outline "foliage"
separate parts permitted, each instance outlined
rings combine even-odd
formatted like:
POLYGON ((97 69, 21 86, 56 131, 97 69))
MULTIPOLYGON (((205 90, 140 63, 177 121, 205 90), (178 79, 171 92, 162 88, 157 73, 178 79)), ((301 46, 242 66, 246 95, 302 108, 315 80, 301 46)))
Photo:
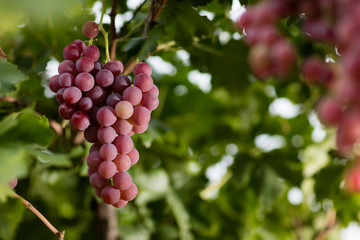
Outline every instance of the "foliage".
MULTIPOLYGON (((142 39, 143 25, 133 30, 146 16, 151 4, 148 0, 136 16, 118 32, 122 38, 131 32, 130 36, 117 44, 117 58, 125 63, 135 56, 146 58, 149 52, 174 66, 176 70, 171 73, 154 72, 153 77, 160 90, 160 106, 153 114, 148 132, 135 137, 134 142, 140 153, 140 161, 131 170, 140 192, 135 201, 118 211, 118 228, 122 239, 182 239, 312 239, 327 227, 326 214, 336 209, 339 224, 331 233, 328 239, 338 239, 338 230, 352 221, 357 221, 360 208, 359 196, 346 193, 341 187, 342 175, 349 161, 333 156, 334 132, 328 128, 325 140, 316 143, 311 137, 314 127, 309 120, 322 89, 306 85, 299 77, 297 69, 287 80, 272 79, 267 82, 258 81, 251 73, 247 61, 248 48, 228 17, 232 1, 219 0, 205 1, 169 0, 146 41, 142 39), (294 104, 299 104, 301 111, 295 117, 285 118, 269 111, 270 104, 278 98, 287 98, 294 104), (262 134, 283 136, 283 147, 266 152, 253 141, 262 134), (194 70, 211 74, 211 90, 207 92, 190 82, 188 76, 194 70), (304 196, 302 204, 294 205, 287 200, 288 191, 294 187, 300 188, 304 196), (219 178, 209 181, 208 172, 215 167, 219 178), (189 55, 188 63, 179 57, 179 50, 185 50, 189 55), (214 13, 211 19, 201 15, 202 11, 214 13), (224 34, 230 38, 223 40, 224 34)), ((45 68, 51 59, 62 60, 62 48, 74 39, 83 39, 80 29, 83 22, 95 18, 91 10, 94 0, 58 1, 0 1, 0 46, 9 58, 0 60, 0 239, 50 239, 50 233, 38 219, 11 197, 13 191, 6 185, 15 175, 19 180, 16 192, 27 199, 42 212, 54 225, 66 230, 66 239, 94 239, 97 226, 96 212, 97 200, 89 185, 84 162, 89 146, 83 139, 82 135, 72 131, 66 122, 62 122, 57 112, 57 104, 53 96, 49 97, 45 68)), ((295 19, 284 19, 280 26, 304 56, 316 52, 326 55, 335 53, 310 42, 299 34, 299 21, 295 19)), ((119 11, 133 13, 123 1, 119 1, 119 11)), ((104 52, 104 40, 99 36, 96 43, 104 52)), ((254 1, 240 1, 243 5, 254 1)), ((104 24, 105 29, 110 30, 109 24, 104 24)))

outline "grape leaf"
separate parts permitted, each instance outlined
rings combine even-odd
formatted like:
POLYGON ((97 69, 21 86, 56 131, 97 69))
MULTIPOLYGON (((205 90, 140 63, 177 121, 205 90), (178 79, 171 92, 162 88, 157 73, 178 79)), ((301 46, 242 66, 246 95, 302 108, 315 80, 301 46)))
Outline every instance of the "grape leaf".
POLYGON ((0 58, 0 95, 16 90, 15 85, 19 82, 25 80, 28 78, 25 74, 18 70, 17 66, 9 62, 5 59, 0 58))
POLYGON ((11 240, 14 236, 17 228, 23 217, 24 212, 25 208, 24 207, 20 201, 16 199, 11 199, 5 203, 0 204, 0 224, 0 239, 7 240, 11 240))

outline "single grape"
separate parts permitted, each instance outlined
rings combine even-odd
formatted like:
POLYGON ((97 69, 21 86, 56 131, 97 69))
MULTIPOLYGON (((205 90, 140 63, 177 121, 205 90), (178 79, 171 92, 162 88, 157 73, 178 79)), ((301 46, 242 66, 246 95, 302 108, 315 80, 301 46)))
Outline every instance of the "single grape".
POLYGON ((83 24, 82 31, 83 35, 88 38, 94 38, 98 35, 99 29, 99 28, 98 24, 93 21, 88 21, 83 24))
POLYGON ((71 44, 64 47, 63 52, 64 59, 68 60, 75 61, 80 57, 81 53, 81 49, 75 44, 71 44))
POLYGON ((63 97, 64 101, 71 104, 75 104, 75 103, 79 102, 82 96, 81 90, 76 87, 71 86, 71 87, 66 88, 63 93, 63 97))
POLYGON ((97 112, 100 108, 96 106, 92 106, 94 107, 90 110, 89 115, 91 123, 91 124, 98 125, 99 125, 99 124, 96 118, 97 112))
POLYGON ((104 69, 103 69, 98 72, 97 73, 95 79, 97 84, 102 87, 106 87, 111 86, 114 80, 114 77, 110 70, 104 69))
POLYGON ((98 106, 103 104, 106 99, 107 96, 105 90, 99 86, 95 85, 91 90, 86 93, 86 97, 89 97, 93 102, 93 104, 98 106))
POLYGON ((134 110, 133 106, 130 102, 126 101, 121 101, 117 103, 115 107, 115 111, 117 116, 122 119, 126 119, 130 118, 133 114, 134 110))
POLYGON ((132 131, 133 126, 129 121, 124 119, 118 118, 114 124, 112 126, 118 135, 119 134, 123 134, 125 135, 132 131))
POLYGON ((77 110, 75 105, 64 102, 59 107, 58 112, 60 116, 64 119, 71 119, 72 116, 77 110))
POLYGON ((150 76, 151 76, 152 72, 152 70, 149 64, 148 64, 144 62, 140 62, 134 66, 134 68, 133 72, 135 76, 141 73, 144 73, 150 76))
POLYGON ((291 71, 296 60, 296 53, 294 47, 289 42, 285 41, 277 41, 272 45, 271 50, 271 57, 273 65, 273 70, 277 76, 284 77, 285 77, 290 74, 291 71))
POLYGON ((98 130, 97 135, 98 140, 102 143, 105 144, 113 142, 115 138, 117 135, 115 130, 114 129, 114 128, 107 126, 109 127, 102 127, 98 130))
POLYGON ((51 91, 55 93, 59 90, 61 89, 61 87, 58 80, 59 79, 59 75, 55 75, 51 77, 49 81, 49 87, 51 91))
POLYGON ((116 104, 121 101, 122 98, 120 94, 116 93, 113 93, 109 95, 106 100, 106 105, 111 107, 114 108, 115 108, 116 104))
POLYGON ((150 91, 153 86, 153 79, 148 75, 144 73, 139 73, 139 74, 135 76, 134 81, 134 85, 139 88, 142 92, 146 92, 150 91))
POLYGON ((93 45, 90 45, 88 46, 84 49, 83 56, 86 56, 92 58, 94 62, 98 61, 99 57, 100 57, 100 53, 98 48, 97 47, 93 45))
POLYGON ((128 155, 120 154, 116 156, 116 157, 113 161, 117 167, 117 170, 121 172, 123 172, 128 171, 132 164, 131 165, 131 161, 128 155))
MULTIPOLYGON (((95 143, 99 141, 97 135, 97 133, 99 129, 99 127, 95 125, 90 125, 87 129, 86 128, 84 132, 84 136, 86 140, 87 141, 93 143, 95 143)), ((100 150, 100 149, 101 148, 97 149, 100 150)))
POLYGON ((18 182, 18 180, 16 177, 14 178, 8 183, 9 187, 13 189, 17 186, 18 182))
POLYGON ((106 144, 104 144, 100 149, 100 155, 104 161, 111 161, 115 159, 117 155, 117 149, 114 144, 108 143, 106 144))
POLYGON ((98 172, 94 172, 94 173, 90 175, 89 180, 91 185, 95 188, 101 189, 105 187, 106 185, 107 187, 107 180, 102 177, 101 176, 98 172))
POLYGON ((121 208, 127 205, 128 201, 125 201, 120 199, 117 203, 116 203, 112 205, 116 208, 121 208))
POLYGON ((342 106, 341 105, 337 100, 330 97, 324 97, 317 103, 316 107, 317 113, 321 122, 326 125, 332 125, 336 126, 336 125, 340 124, 343 114, 342 106))
POLYGON ((139 153, 136 148, 132 148, 132 150, 128 153, 127 154, 129 157, 131 161, 132 166, 133 165, 137 163, 139 159, 139 153))
POLYGON ((119 190, 112 186, 106 186, 101 192, 101 197, 105 203, 113 205, 111 204, 113 204, 117 203, 120 199, 120 197, 121 195, 119 190))
MULTIPOLYGON (((89 154, 87 158, 87 163, 88 167, 92 169, 93 170, 97 171, 98 167, 103 160, 100 155, 100 152, 95 149, 93 151, 89 152, 89 154)), ((96 144, 92 145, 97 147, 95 148, 98 148, 98 145, 94 145, 96 144)))
POLYGON ((131 131, 127 134, 126 135, 130 137, 134 135, 134 133, 135 132, 131 131))
POLYGON ((129 189, 133 182, 131 176, 126 172, 117 172, 113 177, 113 181, 114 187, 115 187, 120 190, 124 190, 129 189))
POLYGON ((65 73, 69 73, 75 76, 77 73, 76 66, 74 62, 70 60, 66 60, 62 61, 59 65, 58 70, 59 74, 65 73))
POLYGON ((134 106, 139 104, 142 98, 142 92, 139 88, 135 86, 131 86, 126 89, 125 90, 123 93, 123 99, 129 102, 134 106))
POLYGON ((78 87, 81 91, 85 91, 86 92, 90 90, 94 87, 95 81, 92 75, 89 73, 82 72, 77 75, 75 79, 75 83, 76 87, 78 87))
POLYGON ((63 88, 59 89, 56 93, 56 99, 59 104, 62 104, 64 101, 63 97, 63 93, 65 89, 66 88, 63 88))
POLYGON ((121 199, 127 201, 132 201, 137 196, 138 190, 137 186, 133 183, 132 183, 130 187, 128 189, 121 191, 121 199))
POLYGON ((122 73, 124 68, 122 63, 120 61, 116 60, 117 61, 111 61, 106 63, 103 68, 108 70, 112 72, 113 76, 116 76, 122 73))
POLYGON ((76 68, 79 73, 82 72, 91 72, 94 68, 94 62, 92 58, 85 56, 81 56, 76 62, 76 68))
POLYGON ((93 103, 91 99, 87 97, 83 97, 78 103, 78 107, 80 111, 87 112, 91 110, 93 106, 93 103))
POLYGON ((112 85, 112 88, 114 92, 121 94, 123 94, 124 90, 130 86, 131 86, 131 83, 130 78, 124 75, 119 75, 117 76, 116 76, 112 85))
POLYGON ((153 86, 149 92, 147 93, 151 93, 154 94, 157 98, 159 95, 159 90, 157 86, 155 85, 153 85, 153 86))
POLYGON ((89 152, 90 153, 94 151, 100 151, 100 149, 102 145, 103 144, 96 142, 98 143, 95 143, 90 147, 89 152))
POLYGON ((146 131, 148 127, 148 124, 145 124, 141 125, 133 125, 132 131, 135 133, 140 134, 146 131))
POLYGON ((99 164, 98 171, 99 173, 103 178, 108 179, 113 177, 117 171, 116 165, 111 161, 103 161, 99 164))
POLYGON ((97 111, 96 118, 100 125, 105 126, 110 126, 114 124, 116 122, 117 118, 114 109, 108 106, 103 106, 97 111))
POLYGON ((158 97, 153 94, 149 92, 144 94, 142 99, 141 101, 141 105, 145 107, 150 111, 151 111, 155 110, 158 106, 159 105, 159 101, 158 97))
POLYGON ((131 119, 135 125, 144 125, 149 123, 151 115, 149 110, 146 108, 142 106, 136 106, 134 109, 133 115, 132 115, 131 119))
POLYGON ((75 40, 71 43, 77 45, 80 49, 82 54, 82 52, 83 52, 86 47, 86 45, 82 40, 76 39, 78 40, 75 40))
POLYGON ((74 76, 72 74, 68 73, 62 73, 59 77, 58 79, 59 83, 60 86, 64 88, 69 87, 74 85, 74 76))
POLYGON ((96 73, 100 71, 102 68, 102 66, 100 62, 99 61, 95 61, 97 62, 94 62, 94 68, 91 72, 92 75, 95 76, 96 76, 96 73))
POLYGON ((126 135, 121 134, 117 136, 113 142, 117 149, 119 154, 126 154, 130 152, 132 150, 133 146, 133 142, 130 137, 126 135))
POLYGON ((85 113, 81 111, 76 111, 72 116, 70 121, 71 125, 75 130, 80 131, 85 130, 90 124, 90 120, 89 116, 85 113))

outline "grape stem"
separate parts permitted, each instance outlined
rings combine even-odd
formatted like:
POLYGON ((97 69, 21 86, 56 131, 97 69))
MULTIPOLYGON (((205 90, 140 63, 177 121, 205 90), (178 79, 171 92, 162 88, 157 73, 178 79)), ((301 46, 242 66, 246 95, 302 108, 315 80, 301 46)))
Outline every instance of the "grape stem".
POLYGON ((107 62, 112 61, 110 60, 109 49, 109 45, 108 34, 103 27, 103 19, 105 11, 105 0, 103 0, 102 3, 102 10, 101 17, 99 25, 99 28, 102 33, 104 37, 105 45, 106 61, 107 62))
POLYGON ((65 230, 61 231, 61 232, 56 229, 38 210, 29 202, 22 197, 15 193, 14 192, 14 197, 20 200, 23 205, 37 216, 46 226, 51 231, 55 234, 58 239, 59 240, 64 240, 65 230))

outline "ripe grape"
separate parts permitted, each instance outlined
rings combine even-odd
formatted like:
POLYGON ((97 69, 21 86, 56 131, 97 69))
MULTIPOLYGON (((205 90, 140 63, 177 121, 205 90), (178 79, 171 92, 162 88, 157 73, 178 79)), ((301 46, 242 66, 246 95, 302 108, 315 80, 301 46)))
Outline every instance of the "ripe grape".
POLYGON ((127 119, 129 118, 133 115, 134 109, 131 103, 127 101, 121 101, 117 103, 115 107, 115 111, 117 116, 122 119, 127 119))
MULTIPOLYGON (((87 158, 87 164, 89 168, 96 171, 101 162, 103 162, 103 160, 100 155, 100 152, 95 149, 94 150, 90 152, 87 158)), ((92 145, 96 147, 93 148, 98 148, 98 145, 94 145, 96 144, 92 145)))
POLYGON ((77 75, 75 79, 75 83, 76 87, 78 87, 81 91, 85 91, 86 92, 90 90, 94 87, 95 81, 92 75, 89 73, 82 72, 77 75))
POLYGON ((128 201, 122 200, 121 199, 116 203, 112 205, 117 208, 121 208, 127 205, 128 201))
POLYGON ((154 94, 157 98, 159 95, 159 90, 156 85, 153 85, 153 86, 149 92, 147 93, 151 93, 154 94))
POLYGON ((85 56, 81 56, 76 62, 76 68, 79 73, 82 72, 91 72, 93 70, 94 66, 94 62, 92 58, 85 56))
POLYGON ((116 165, 111 161, 103 161, 99 164, 98 169, 98 171, 101 176, 106 179, 112 178, 115 174, 117 171, 116 165))
POLYGON ((82 40, 76 39, 78 40, 74 40, 71 44, 75 44, 76 45, 80 48, 81 52, 82 53, 86 47, 86 45, 82 40))
POLYGON ((60 116, 64 119, 71 119, 72 116, 77 110, 75 105, 64 102, 65 103, 62 103, 59 107, 58 111, 60 116))
POLYGON ((117 118, 115 112, 115 110, 111 107, 107 106, 103 106, 97 111, 96 118, 99 123, 100 124, 104 126, 110 126, 114 124, 116 122, 117 118))
POLYGON ((113 141, 117 135, 115 129, 111 127, 102 127, 98 130, 97 135, 97 137, 100 142, 104 144, 113 142, 113 141))
POLYGON ((98 24, 93 21, 88 21, 83 24, 82 31, 83 35, 88 38, 94 38, 98 35, 99 29, 99 28, 98 24))
POLYGON ((102 145, 102 147, 100 149, 100 156, 101 156, 103 160, 107 161, 111 161, 115 159, 117 155, 117 149, 114 144, 109 143, 102 145))
POLYGON ((131 86, 126 89, 125 90, 123 93, 123 99, 129 102, 134 106, 139 104, 142 98, 142 92, 139 88, 135 86, 131 86))
POLYGON ((137 163, 139 159, 139 153, 136 148, 134 148, 126 155, 128 155, 131 161, 132 166, 133 165, 137 163))
POLYGON ((102 145, 101 143, 95 143, 90 147, 89 152, 90 153, 94 151, 100 151, 100 149, 102 145))
POLYGON ((69 87, 74 85, 74 76, 72 74, 68 73, 62 73, 59 77, 58 79, 59 85, 63 88, 69 87))
POLYGON ((79 88, 71 86, 65 89, 62 95, 65 102, 72 104, 79 102, 82 96, 82 94, 79 88))
POLYGON ((146 108, 142 106, 136 106, 134 109, 133 115, 132 115, 131 119, 135 125, 143 125, 148 124, 149 121, 151 116, 150 113, 150 111, 146 108))
POLYGON ((119 190, 112 186, 106 186, 101 192, 101 197, 105 203, 113 205, 111 204, 113 204, 117 203, 120 199, 120 197, 121 195, 119 190))
POLYGON ((334 99, 333 99, 329 97, 323 97, 318 103, 316 107, 317 113, 319 117, 320 121, 326 125, 338 125, 341 121, 343 114, 342 108, 340 103, 334 99))
POLYGON ((155 110, 158 106, 159 104, 159 100, 157 96, 149 92, 144 94, 142 99, 141 101, 141 105, 142 105, 150 111, 151 111, 155 110))
POLYGON ((113 76, 116 76, 122 73, 124 68, 122 63, 120 61, 116 60, 117 61, 111 61, 106 63, 103 68, 108 70, 112 72, 113 76))
POLYGON ((130 133, 133 127, 133 126, 129 121, 124 119, 118 118, 116 122, 112 125, 113 129, 115 130, 117 134, 122 134, 126 135, 126 134, 130 133))
POLYGON ((119 154, 126 154, 130 152, 132 150, 133 146, 133 142, 130 137, 126 135, 121 134, 117 136, 113 142, 117 149, 119 154))
POLYGON ((121 101, 122 98, 120 94, 116 93, 113 93, 109 95, 106 100, 106 105, 111 107, 114 108, 115 108, 116 104, 121 101))
POLYGON ((98 61, 99 57, 100 57, 100 53, 98 48, 97 47, 93 45, 90 45, 86 47, 83 52, 83 55, 92 58, 94 62, 98 61))
POLYGON ((120 172, 122 171, 118 172, 113 176, 113 183, 116 188, 120 190, 125 190, 129 188, 132 184, 132 179, 130 175, 126 172, 120 172))
POLYGON ((102 87, 106 87, 111 86, 114 80, 114 77, 110 70, 104 69, 103 69, 98 72, 97 73, 95 79, 97 84, 102 87))
POLYGON ((61 87, 58 80, 59 76, 60 75, 55 75, 51 77, 49 81, 49 87, 52 92, 56 93, 61 87))
POLYGON ((90 111, 92 109, 93 105, 93 103, 91 99, 87 97, 83 97, 78 103, 78 106, 79 110, 86 112, 90 111))
POLYGON ((71 44, 64 47, 63 52, 64 59, 68 60, 75 61, 80 57, 82 51, 81 50, 76 44, 71 44))
POLYGON ((153 79, 148 75, 144 73, 139 73, 139 74, 135 76, 134 81, 134 85, 139 88, 142 92, 145 92, 150 91, 153 86, 153 79))
POLYGON ((89 178, 90 183, 94 188, 103 189, 107 184, 107 180, 102 177, 101 176, 98 172, 95 172, 91 174, 89 178))
POLYGON ((69 73, 73 75, 76 75, 77 73, 76 66, 74 62, 70 60, 66 60, 62 61, 59 65, 58 70, 59 74, 65 73, 69 73))
MULTIPOLYGON (((93 143, 95 143, 99 141, 97 135, 99 128, 98 126, 94 125, 90 125, 87 129, 86 128, 84 132, 84 136, 86 140, 87 141, 93 143)), ((97 150, 100 150, 100 146, 99 149, 97 150)))
POLYGON ((123 94, 124 90, 130 86, 131 86, 131 82, 129 78, 129 77, 123 75, 119 75, 115 77, 112 87, 113 91, 120 94, 123 94))
POLYGON ((137 187, 133 182, 130 187, 128 189, 121 191, 121 199, 127 201, 132 201, 136 196, 138 192, 138 188, 137 187))
POLYGON ((56 93, 56 99, 59 104, 62 104, 64 101, 63 97, 63 93, 65 89, 66 88, 63 88, 59 89, 56 93))
POLYGON ((106 99, 106 93, 104 89, 99 86, 95 85, 91 90, 86 93, 86 97, 88 97, 92 100, 94 105, 102 105, 103 103, 106 99))
POLYGON ((132 131, 135 133, 140 134, 146 131, 148 127, 148 124, 145 124, 141 125, 133 125, 132 131))
POLYGON ((144 62, 141 62, 139 63, 134 66, 134 70, 133 71, 135 76, 141 73, 144 73, 150 76, 151 76, 152 72, 152 70, 149 64, 148 64, 144 62))
POLYGON ((90 124, 90 120, 89 116, 85 113, 81 111, 76 111, 72 116, 70 122, 72 127, 76 130, 81 131, 86 129, 90 124))
POLYGON ((131 165, 131 161, 128 155, 120 154, 116 156, 116 157, 113 161, 117 167, 117 170, 121 172, 123 172, 128 171, 132 164, 131 165))

